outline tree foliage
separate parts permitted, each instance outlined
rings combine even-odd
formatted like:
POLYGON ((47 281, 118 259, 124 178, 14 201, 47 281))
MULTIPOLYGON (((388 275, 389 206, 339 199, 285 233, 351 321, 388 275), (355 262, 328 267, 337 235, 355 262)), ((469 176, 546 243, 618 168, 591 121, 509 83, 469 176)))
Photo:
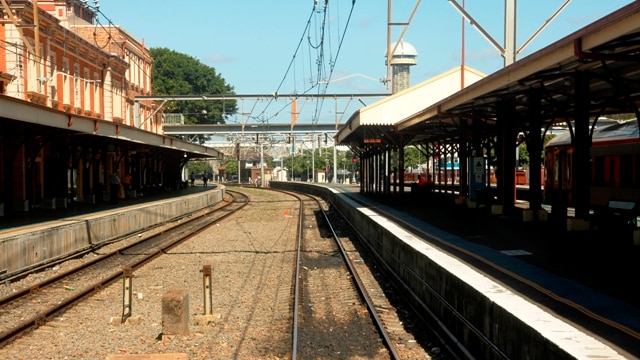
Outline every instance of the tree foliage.
POLYGON ((419 149, 414 146, 408 146, 404 148, 404 165, 405 169, 417 168, 419 165, 427 163, 427 159, 425 155, 419 149))
POLYGON ((204 173, 205 171, 208 172, 212 173, 214 171, 213 170, 207 161, 197 160, 192 160, 187 163, 187 164, 188 173, 194 172, 199 175, 200 174, 204 173))
MULTIPOLYGON (((233 94, 233 87, 228 84, 214 68, 208 66, 191 56, 165 48, 150 48, 150 54, 154 60, 152 71, 153 87, 153 93, 158 96, 169 95, 210 95, 233 94)), ((225 123, 228 117, 237 112, 237 105, 235 100, 215 101, 201 101, 173 101, 165 105, 165 113, 179 113, 184 115, 186 124, 206 124, 225 123)))
MULTIPOLYGON (((530 160, 530 155, 528 151, 526 142, 523 142, 518 145, 519 165, 523 167, 529 164, 530 160)), ((551 134, 546 134, 543 141, 543 149, 541 153, 541 160, 544 164, 544 148, 546 145, 555 135, 551 134)))

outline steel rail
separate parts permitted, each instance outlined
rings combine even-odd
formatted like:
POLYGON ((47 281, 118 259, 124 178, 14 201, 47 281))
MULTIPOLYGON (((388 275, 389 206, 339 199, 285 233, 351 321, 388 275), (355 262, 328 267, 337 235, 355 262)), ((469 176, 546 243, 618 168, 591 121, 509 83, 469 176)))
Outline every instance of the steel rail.
MULTIPOLYGON (((352 276, 352 278, 361 296, 366 303, 367 307, 382 338, 393 360, 394 359, 401 359, 395 348, 391 339, 375 309, 375 306, 368 293, 349 257, 340 239, 337 234, 327 213, 322 206, 320 206, 321 212, 331 231, 332 236, 340 251, 342 257, 352 276)), ((321 205, 318 199, 315 200, 321 205)))
MULTIPOLYGON (((111 252, 103 254, 88 261, 79 266, 57 274, 29 287, 18 290, 4 297, 0 298, 0 307, 17 299, 39 290, 59 281, 64 278, 76 273, 93 265, 113 257, 120 253, 152 239, 158 235, 156 234, 149 238, 142 239, 131 243, 111 252)), ((3 280, 6 281, 14 281, 20 279, 37 272, 36 270, 43 270, 72 259, 77 259, 100 248, 111 244, 122 239, 111 241, 100 244, 100 247, 93 246, 55 260, 39 267, 37 267, 3 280)), ((159 226, 169 224, 177 219, 172 219, 157 225, 159 226)), ((230 205, 231 202, 223 205, 220 209, 230 205)), ((179 224, 167 230, 168 230, 184 224, 179 224)), ((193 218, 193 220, 197 219, 198 217, 193 218)), ((149 228, 144 230, 149 231, 149 228)))
MULTIPOLYGON (((364 244, 379 261, 378 261, 395 280, 397 284, 401 284, 408 293, 420 304, 422 308, 436 323, 440 329, 449 339, 448 343, 454 345, 463 354, 466 359, 474 359, 474 357, 465 346, 450 330, 410 289, 401 278, 397 275, 395 271, 388 266, 374 248, 369 245, 367 241, 362 240, 361 243, 364 244)), ((451 310, 453 314, 475 334, 494 351, 495 354, 501 358, 508 358, 495 344, 488 339, 476 328, 471 324, 450 304, 444 299, 431 287, 423 281, 422 282, 433 296, 435 296, 443 305, 451 310)), ((336 211, 344 218, 346 222, 359 239, 364 239, 364 236, 358 231, 356 227, 343 216, 336 207, 336 211)), ((376 209, 389 218, 398 219, 392 214, 376 209)), ((354 197, 348 196, 352 200, 363 205, 371 205, 365 203, 354 197)), ((417 228, 408 223, 403 224, 412 227, 413 230, 417 228)), ((446 341, 438 334, 445 344, 450 348, 446 341)), ((456 352, 449 350, 452 354, 456 352)))
POLYGON ((292 339, 293 340, 292 347, 292 360, 297 360, 298 330, 298 326, 299 318, 298 314, 300 285, 300 275, 301 253, 301 249, 303 234, 304 210, 304 203, 300 196, 292 194, 299 200, 300 206, 298 220, 297 239, 296 248, 295 265, 294 298, 293 324, 292 339))
MULTIPOLYGON (((367 308, 382 339, 392 359, 401 359, 394 346, 392 341, 387 332, 382 321, 376 311, 375 306, 364 285, 360 278, 334 228, 331 221, 318 198, 310 195, 304 195, 316 201, 329 228, 332 236, 339 249, 340 253, 361 298, 365 301, 367 308)), ((298 236, 296 263, 296 276, 295 281, 293 342, 292 347, 293 351, 292 356, 294 360, 297 358, 297 338, 298 318, 299 288, 300 252, 303 233, 302 228, 304 217, 304 206, 303 201, 300 195, 296 193, 286 191, 274 190, 281 192, 286 193, 295 197, 299 200, 300 204, 298 236)))
MULTIPOLYGON (((56 305, 23 321, 13 328, 0 334, 0 349, 5 344, 30 329, 44 324, 55 315, 63 311, 70 306, 78 302, 89 295, 101 289, 121 277, 122 271, 116 271, 111 274, 87 287, 83 290, 75 292, 56 305)), ((132 269, 138 268, 155 258, 165 253, 172 248, 182 243, 201 231, 213 224, 231 215, 248 204, 248 201, 233 210, 212 221, 200 225, 198 229, 190 233, 175 239, 165 246, 159 247, 154 247, 155 251, 135 261, 130 267, 132 269)), ((73 269, 58 276, 54 276, 55 280, 48 279, 32 287, 19 292, 24 296, 43 287, 43 283, 49 285, 64 278, 77 273, 100 261, 104 261, 125 250, 161 235, 159 234, 127 246, 117 250, 105 257, 101 257, 73 269)), ((172 228, 173 229, 189 224, 192 224, 210 214, 202 214, 204 215, 194 217, 172 228)), ((226 204, 217 210, 221 210, 232 204, 237 202, 233 201, 226 204)), ((6 298, 12 298, 15 302, 20 296, 14 296, 12 295, 6 298)), ((10 303, 4 297, 2 304, 10 303)), ((236 193, 246 197, 243 193, 236 193)), ((232 191, 227 191, 227 193, 235 193, 232 191)))

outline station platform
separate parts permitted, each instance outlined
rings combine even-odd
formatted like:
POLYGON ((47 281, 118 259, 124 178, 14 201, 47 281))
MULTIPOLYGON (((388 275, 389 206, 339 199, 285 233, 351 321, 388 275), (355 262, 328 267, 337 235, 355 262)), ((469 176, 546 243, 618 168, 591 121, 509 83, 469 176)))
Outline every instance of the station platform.
MULTIPOLYGON (((616 234, 606 231, 590 231, 568 232, 559 225, 549 221, 524 223, 520 212, 509 216, 492 215, 487 208, 471 209, 455 204, 453 194, 435 194, 427 199, 408 192, 387 197, 360 194, 359 185, 321 184, 360 197, 365 201, 374 201, 400 216, 414 218, 424 221, 451 234, 517 258, 528 263, 576 281, 588 287, 616 298, 640 309, 640 294, 637 290, 637 285, 640 281, 640 271, 637 266, 640 261, 640 246, 633 245, 627 234, 616 234)), ((148 202, 187 195, 214 189, 218 185, 211 183, 206 187, 198 184, 177 190, 168 190, 120 200, 117 205, 106 201, 93 204, 81 203, 70 203, 66 208, 42 209, 0 217, 0 231, 18 227, 108 210, 148 202)), ((521 211, 523 207, 517 207, 516 211, 521 211)))
POLYGON ((428 232, 438 239, 434 244, 546 308, 597 334, 604 340, 617 344, 634 356, 640 356, 640 295, 637 290, 640 274, 637 265, 640 261, 640 246, 633 244, 631 234, 624 232, 612 232, 608 229, 568 232, 565 225, 552 221, 523 222, 522 214, 523 206, 518 206, 510 216, 492 214, 489 208, 469 208, 464 205, 457 205, 453 194, 431 194, 427 197, 421 197, 409 192, 386 197, 369 194, 361 194, 358 186, 326 184, 373 208, 388 212, 408 223, 428 232), (590 317, 594 314, 605 321, 595 321, 590 317), (575 311, 576 303, 582 311, 575 311), (505 271, 516 276, 505 276, 505 271))
POLYGON ((154 229, 159 225, 172 221, 185 215, 194 213, 224 200, 225 188, 220 186, 210 186, 186 187, 174 189, 164 189, 146 193, 142 196, 120 199, 116 202, 105 201, 93 204, 87 203, 72 203, 65 207, 52 209, 36 209, 23 213, 17 213, 0 219, 0 278, 4 279, 34 269, 40 268, 58 259, 62 259, 74 254, 91 251, 103 245, 124 237, 154 229))
MULTIPOLYGON (((324 187, 331 187, 373 207, 381 209, 416 226, 422 227, 442 241, 441 248, 448 242, 453 255, 480 269, 490 276, 503 281, 497 267, 510 270, 523 280, 518 281, 508 280, 505 284, 530 298, 542 306, 561 312, 563 305, 552 299, 556 295, 580 305, 587 310, 596 309, 605 317, 622 324, 636 333, 640 333, 640 296, 636 288, 640 274, 636 266, 640 261, 640 248, 622 234, 600 231, 568 232, 558 224, 551 221, 533 222, 523 222, 521 212, 507 216, 491 214, 488 208, 469 208, 455 203, 453 194, 431 194, 427 197, 420 197, 409 192, 385 197, 371 194, 362 194, 358 185, 318 184, 324 187), (541 293, 537 287, 545 289, 549 293, 541 293)), ((0 219, 0 233, 23 226, 68 218, 85 214, 101 212, 143 203, 205 192, 216 188, 211 183, 209 187, 196 186, 128 199, 121 199, 118 205, 107 202, 96 204, 76 204, 63 209, 38 209, 27 214, 0 219)), ((626 343, 630 337, 632 343, 623 345, 630 353, 640 357, 640 341, 627 335, 620 336, 611 332, 610 336, 620 337, 614 343, 626 343)), ((608 332, 599 324, 579 321, 580 314, 573 314, 576 323, 598 333, 608 332)))
POLYGON ((177 190, 173 189, 167 189, 149 192, 137 196, 120 199, 117 204, 113 204, 109 200, 97 201, 93 203, 74 202, 72 201, 68 202, 66 207, 58 207, 54 209, 35 208, 25 212, 17 212, 4 216, 0 216, 0 232, 4 229, 8 229, 72 217, 133 205, 175 197, 183 196, 209 190, 216 189, 217 183, 209 183, 206 187, 201 184, 196 183, 196 186, 189 186, 177 190))
MULTIPOLYGON (((492 215, 487 208, 469 209, 464 206, 456 205, 452 194, 434 194, 428 198, 417 197, 409 191, 387 197, 360 194, 359 184, 321 184, 360 197, 365 201, 374 201, 401 216, 419 219, 458 237, 488 247, 559 275, 573 279, 588 287, 619 299, 640 309, 640 293, 636 288, 640 280, 640 271, 637 266, 640 261, 640 247, 633 244, 626 234, 615 234, 605 231, 568 232, 559 225, 549 221, 524 223, 520 212, 509 216, 492 215)), ((137 204, 193 194, 213 189, 218 185, 211 183, 206 187, 198 184, 177 190, 168 190, 120 200, 118 204, 111 204, 108 200, 93 204, 83 203, 70 203, 66 208, 48 209, 37 209, 0 218, 0 231, 13 228, 129 206, 137 204)), ((518 212, 527 205, 515 207, 518 212)))
POLYGON ((527 207, 526 203, 518 204, 512 215, 493 215, 488 208, 470 209, 463 205, 455 205, 455 195, 435 193, 428 197, 419 197, 408 192, 387 197, 360 194, 359 185, 327 185, 361 198, 365 201, 374 201, 395 212, 398 216, 422 220, 450 234, 516 258, 564 277, 572 279, 588 287, 621 300, 640 309, 640 294, 637 290, 637 285, 640 281, 640 270, 637 265, 640 261, 640 246, 633 244, 632 234, 623 231, 613 232, 609 229, 602 229, 590 231, 566 231, 565 224, 552 221, 523 222, 522 210, 527 207))

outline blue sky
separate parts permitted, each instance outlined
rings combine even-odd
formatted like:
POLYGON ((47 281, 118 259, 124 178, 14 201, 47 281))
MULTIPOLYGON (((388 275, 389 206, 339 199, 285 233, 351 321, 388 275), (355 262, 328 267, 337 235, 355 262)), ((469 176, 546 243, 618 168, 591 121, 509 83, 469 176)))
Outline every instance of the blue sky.
MULTIPOLYGON (((387 39, 387 0, 356 0, 352 10, 352 0, 330 0, 325 19, 323 11, 313 11, 314 0, 185 0, 160 4, 157 0, 100 0, 101 22, 110 21, 123 27, 133 36, 144 41, 147 47, 165 47, 194 57, 214 69, 240 94, 303 93, 319 80, 332 79, 326 89, 327 93, 379 93, 390 91, 378 80, 386 76, 385 54, 387 39), (319 61, 319 52, 312 47, 319 37, 325 21, 324 61, 319 61), (318 63, 324 74, 318 78, 318 63), (309 19, 310 31, 304 33, 309 19)), ((403 38, 418 50, 418 64, 411 68, 411 85, 416 84, 460 65, 461 61, 461 16, 447 0, 422 0, 403 38)), ((573 0, 520 55, 519 59, 546 46, 633 1, 630 0, 573 0)), ((518 1, 517 16, 517 44, 518 48, 563 4, 564 0, 518 1)), ((465 64, 487 75, 503 67, 503 59, 490 43, 467 24, 466 29, 465 64)), ((466 0, 466 9, 498 43, 503 44, 504 0, 466 0)), ((407 22, 416 1, 408 0, 394 0, 392 6, 391 22, 407 22)), ((335 107, 333 103, 324 105, 320 118, 328 117, 335 107)), ((392 26, 392 41, 396 41, 403 28, 399 26, 392 26)), ((345 120, 361 103, 345 107, 345 120)), ((289 117, 283 118, 279 122, 287 122, 289 117)))

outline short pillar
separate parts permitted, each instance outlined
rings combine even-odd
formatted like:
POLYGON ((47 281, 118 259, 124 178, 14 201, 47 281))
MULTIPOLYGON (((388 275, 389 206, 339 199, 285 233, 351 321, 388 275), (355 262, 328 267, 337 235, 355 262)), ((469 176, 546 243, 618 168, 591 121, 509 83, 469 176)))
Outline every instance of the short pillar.
POLYGON ((55 198, 55 202, 56 208, 67 208, 67 198, 55 198))
POLYGON ((524 209, 523 212, 523 222, 546 221, 547 221, 548 217, 548 212, 544 209, 533 210, 531 209, 524 209))
POLYGON ((577 218, 568 218, 567 221, 567 231, 572 232, 579 232, 588 231, 590 227, 590 223, 589 220, 577 218))
POLYGON ((121 322, 124 323, 132 314, 132 303, 133 295, 132 288, 132 268, 128 266, 123 269, 123 309, 121 322))
POLYGON ((183 290, 169 290, 162 296, 162 329, 163 335, 184 335, 189 333, 189 304, 187 291, 183 290))
POLYGON ((212 315, 212 288, 211 265, 203 265, 203 286, 204 308, 204 315, 212 315))
POLYGON ((56 207, 56 202, 55 198, 44 198, 42 201, 42 208, 47 209, 55 209, 56 207))

